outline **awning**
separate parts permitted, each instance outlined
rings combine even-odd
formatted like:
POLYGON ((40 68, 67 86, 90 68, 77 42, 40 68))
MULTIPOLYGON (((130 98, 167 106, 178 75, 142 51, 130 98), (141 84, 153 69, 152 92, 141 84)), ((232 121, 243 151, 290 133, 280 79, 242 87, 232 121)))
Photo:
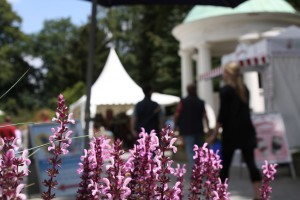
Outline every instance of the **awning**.
MULTIPOLYGON (((238 62, 242 72, 247 71, 256 70, 258 66, 259 67, 262 67, 267 65, 268 63, 267 58, 265 55, 261 55, 263 56, 253 57, 249 58, 240 60, 228 59, 228 63, 229 62, 233 61, 238 62)), ((223 66, 222 66, 215 68, 212 70, 204 73, 199 76, 199 79, 200 81, 204 80, 208 80, 222 75, 223 71, 223 66)))

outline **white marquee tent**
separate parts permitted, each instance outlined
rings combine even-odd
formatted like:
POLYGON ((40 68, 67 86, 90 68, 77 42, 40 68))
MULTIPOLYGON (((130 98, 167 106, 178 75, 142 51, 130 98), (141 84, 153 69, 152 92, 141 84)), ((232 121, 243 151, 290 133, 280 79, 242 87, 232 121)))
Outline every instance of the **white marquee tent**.
MULTIPOLYGON (((136 84, 128 74, 121 63, 114 49, 111 47, 108 58, 102 72, 98 78, 92 86, 91 91, 91 118, 101 109, 116 107, 120 110, 124 111, 129 109, 139 101, 143 99, 144 95, 141 87, 136 84)), ((74 103, 70 105, 70 111, 74 113, 74 118, 79 118, 83 125, 84 123, 84 114, 85 109, 86 95, 84 95, 78 100, 74 103)), ((176 96, 157 93, 152 93, 152 99, 157 102, 162 106, 166 106, 178 103, 180 100, 180 98, 176 96)))

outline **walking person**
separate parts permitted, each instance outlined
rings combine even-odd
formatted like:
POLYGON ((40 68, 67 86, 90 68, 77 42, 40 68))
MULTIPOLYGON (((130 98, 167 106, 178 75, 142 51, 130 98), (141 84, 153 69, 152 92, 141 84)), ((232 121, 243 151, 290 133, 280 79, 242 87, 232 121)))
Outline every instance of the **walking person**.
POLYGON ((220 108, 215 131, 209 140, 211 143, 218 133, 218 131, 222 126, 222 163, 223 167, 220 173, 220 179, 224 182, 226 178, 229 178, 230 167, 235 150, 240 148, 244 160, 247 166, 253 186, 254 194, 254 199, 260 199, 260 194, 259 190, 261 178, 260 173, 256 166, 254 156, 254 150, 256 146, 256 132, 251 120, 249 104, 249 91, 243 83, 240 73, 240 69, 237 63, 232 62, 224 66, 223 78, 225 85, 220 90, 220 108))
POLYGON ((193 149, 195 144, 201 147, 204 143, 204 132, 203 119, 205 120, 207 128, 209 128, 209 121, 206 113, 205 106, 205 102, 197 96, 196 89, 196 84, 189 84, 187 88, 188 95, 180 101, 178 105, 174 116, 175 126, 179 128, 179 133, 183 138, 187 156, 190 166, 193 166, 194 162, 193 157, 194 153, 193 149))
POLYGON ((161 106, 156 102, 151 100, 152 92, 153 94, 153 89, 151 85, 147 84, 142 87, 144 95, 145 95, 143 100, 139 102, 135 105, 133 114, 132 118, 131 127, 133 133, 136 138, 141 130, 141 128, 144 128, 147 133, 149 133, 153 130, 155 130, 158 136, 160 132, 163 127, 163 114, 161 106))

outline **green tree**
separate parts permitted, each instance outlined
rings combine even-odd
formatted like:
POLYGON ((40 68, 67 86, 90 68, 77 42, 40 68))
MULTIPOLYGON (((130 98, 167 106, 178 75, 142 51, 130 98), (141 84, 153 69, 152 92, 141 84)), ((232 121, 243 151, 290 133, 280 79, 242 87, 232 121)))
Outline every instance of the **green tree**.
MULTIPOLYGON (((38 69, 41 71, 42 77, 39 88, 40 99, 49 107, 55 106, 56 96, 64 91, 74 87, 80 82, 85 84, 88 53, 89 29, 89 24, 78 27, 71 23, 69 17, 64 19, 54 20, 48 20, 44 22, 44 26, 40 32, 31 35, 31 44, 30 51, 33 56, 43 59, 43 65, 38 69)), ((94 61, 95 64, 93 76, 93 80, 95 81, 101 71, 108 53, 108 49, 106 47, 106 34, 102 30, 97 30, 96 39, 96 45, 94 61)), ((75 90, 80 92, 77 96, 83 95, 85 91, 83 90, 75 90)), ((73 103, 70 100, 69 103, 73 103)))
POLYGON ((69 87, 65 90, 62 92, 64 96, 64 98, 68 100, 68 104, 70 104, 78 100, 85 92, 85 83, 84 83, 80 81, 81 82, 77 82, 73 87, 69 87))
POLYGON ((65 87, 72 78, 73 77, 68 76, 68 72, 64 64, 73 58, 68 50, 68 43, 72 38, 75 32, 76 28, 71 22, 69 18, 65 19, 57 20, 45 20, 43 28, 40 32, 30 35, 31 50, 30 52, 32 56, 42 59, 43 63, 39 70, 43 72, 42 75, 42 79, 40 83, 40 88, 39 92, 41 100, 44 102, 49 103, 49 100, 56 97, 65 87))
MULTIPOLYGON (((68 70, 67 70, 74 79, 72 83, 69 84, 69 86, 73 86, 76 83, 80 81, 86 83, 86 71, 88 58, 89 46, 88 47, 89 41, 89 34, 90 24, 86 24, 78 28, 75 33, 74 36, 68 45, 68 50, 72 58, 69 62, 67 62, 65 66, 68 70)), ((108 39, 105 32, 97 26, 95 41, 95 50, 93 70, 92 79, 92 83, 97 79, 103 68, 109 52, 108 46, 108 39)))
POLYGON ((178 43, 171 34, 171 32, 175 25, 180 24, 191 7, 187 6, 133 6, 131 7, 120 7, 112 8, 108 11, 107 16, 103 21, 111 35, 111 41, 117 49, 124 66, 134 80, 140 85, 146 82, 152 83, 157 91, 173 94, 180 95, 180 62, 177 51, 178 51, 178 43))
POLYGON ((17 81, 29 67, 28 63, 24 61, 25 44, 27 39, 25 35, 21 32, 20 27, 21 23, 21 19, 12 9, 11 5, 5 0, 0 0, 0 65, 1 69, 0 78, 0 85, 1 95, 5 94, 8 90, 9 92, 0 99, 0 107, 4 110, 9 113, 17 114, 21 108, 26 107, 30 108, 34 107, 34 103, 30 101, 24 101, 27 93, 33 94, 35 90, 35 87, 33 83, 35 79, 35 70, 31 69, 29 74, 22 79, 20 81, 16 86, 9 91, 9 90, 17 81))

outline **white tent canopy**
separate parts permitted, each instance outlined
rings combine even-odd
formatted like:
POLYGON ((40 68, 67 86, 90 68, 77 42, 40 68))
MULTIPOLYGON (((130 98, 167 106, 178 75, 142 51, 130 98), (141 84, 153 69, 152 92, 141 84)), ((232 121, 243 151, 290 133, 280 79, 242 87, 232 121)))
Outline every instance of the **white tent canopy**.
POLYGON ((111 49, 107 60, 102 72, 97 80, 96 80, 91 89, 91 104, 101 105, 106 104, 134 104, 138 101, 142 99, 144 95, 142 90, 131 78, 125 70, 120 61, 114 49, 111 49))
MULTIPOLYGON (((92 86, 91 91, 91 116, 95 115, 96 111, 96 106, 107 105, 133 105, 144 98, 144 95, 141 87, 136 84, 128 74, 121 63, 114 49, 111 47, 108 58, 104 67, 101 73, 98 78, 92 86)), ((178 103, 180 100, 180 98, 176 96, 157 93, 152 93, 152 99, 157 102, 162 106, 166 106, 178 103)), ((70 110, 73 111, 77 108, 80 108, 80 117, 83 123, 84 121, 84 109, 86 100, 86 96, 84 95, 77 101, 70 106, 70 110)))

